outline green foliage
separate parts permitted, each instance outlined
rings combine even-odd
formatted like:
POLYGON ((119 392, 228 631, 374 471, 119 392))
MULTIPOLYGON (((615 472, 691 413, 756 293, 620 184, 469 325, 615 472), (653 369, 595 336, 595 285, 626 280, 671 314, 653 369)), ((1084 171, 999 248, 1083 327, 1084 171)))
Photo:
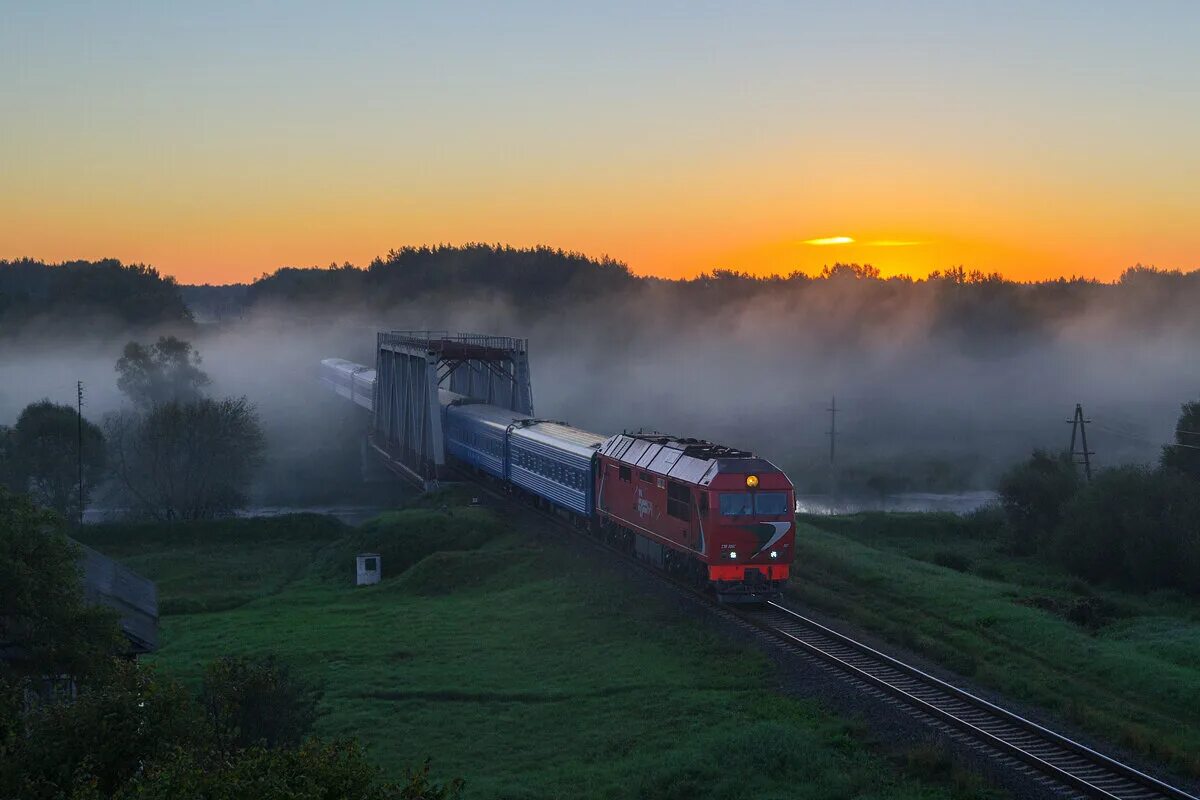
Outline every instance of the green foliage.
POLYGON ((15 332, 28 323, 41 319, 51 324, 69 322, 76 334, 90 323, 111 324, 116 328, 145 327, 167 323, 191 323, 191 318, 173 278, 162 276, 156 269, 142 265, 123 265, 114 259, 94 262, 75 261, 52 265, 28 259, 14 261, 0 260, 0 333, 15 332))
POLYGON ((26 496, 14 495, 0 487, 0 648, 12 657, 0 660, 0 676, 7 675, 9 680, 55 675, 85 676, 107 662, 111 655, 121 650, 123 642, 112 612, 84 603, 77 562, 78 550, 62 532, 62 521, 54 514, 38 509, 26 496))
POLYGON ((17 493, 23 493, 26 489, 19 474, 21 471, 17 468, 16 445, 15 431, 9 426, 0 425, 0 486, 17 493))
POLYGON ((134 341, 127 343, 116 365, 118 375, 117 386, 136 406, 147 410, 164 403, 186 404, 201 399, 203 388, 211 383, 211 379, 200 367, 201 357, 189 342, 170 336, 160 337, 156 343, 147 346, 134 341))
POLYGON ((430 779, 429 763, 407 772, 403 783, 383 781, 356 741, 300 741, 307 724, 298 714, 311 712, 311 705, 288 690, 297 687, 288 667, 272 657, 260 660, 224 659, 209 666, 201 705, 179 684, 138 663, 117 661, 97 679, 81 685, 76 695, 63 694, 39 701, 22 710, 21 694, 12 683, 0 687, 0 797, 27 800, 101 800, 105 798, 353 798, 357 800, 399 800, 458 797, 462 781, 437 784, 430 779), (280 717, 279 707, 289 707, 291 717, 280 717))
POLYGON ((108 416, 106 424, 118 487, 128 506, 146 517, 163 521, 205 519, 228 514, 247 504, 246 490, 265 450, 265 437, 255 408, 245 397, 217 400, 202 398, 188 402, 169 401, 155 405, 143 413, 124 412, 108 416))
MULTIPOLYGON (((16 491, 27 491, 37 503, 54 510, 67 519, 77 520, 79 515, 79 465, 80 421, 76 409, 46 400, 26 406, 13 429, 0 430, 0 481, 16 491)), ((106 454, 105 438, 99 427, 84 419, 82 423, 82 454, 84 502, 104 477, 106 454)))
POLYGON ((1014 466, 1003 475, 998 488, 1002 505, 1014 535, 1014 544, 1020 552, 1033 552, 1047 540, 1059 524, 1064 504, 1076 493, 1080 483, 1076 468, 1068 454, 1053 455, 1037 449, 1028 461, 1014 466))
POLYGON ((81 684, 75 696, 63 695, 35 703, 29 711, 15 718, 14 734, 0 753, 0 797, 20 797, 28 800, 51 799, 67 795, 107 797, 140 771, 144 764, 169 756, 180 748, 200 748, 200 717, 191 696, 179 685, 134 662, 113 661, 101 677, 81 684))
POLYGON ((1200 594, 1200 495, 1194 482, 1179 473, 1128 466, 1102 471, 1065 506, 1062 520, 1055 533, 1053 548, 1057 557, 1073 572, 1093 581, 1108 581, 1139 589, 1180 588, 1200 594))
POLYGON ((311 688, 296 678, 289 666, 272 655, 258 658, 227 656, 212 662, 205 671, 201 693, 201 703, 207 716, 217 752, 228 754, 251 747, 295 747, 308 734, 316 717, 316 698, 311 688))
POLYGON ((1164 468, 1177 471, 1200 481, 1200 401, 1183 403, 1174 435, 1175 445, 1164 446, 1161 458, 1161 464, 1164 468))
POLYGON ((1018 556, 997 537, 965 536, 941 514, 880 514, 848 517, 810 517, 798 528, 796 561, 787 591, 800 602, 926 657, 1012 699, 1060 716, 1099 736, 1194 775, 1200 775, 1200 624, 1194 600, 1178 593, 1133 594, 1110 587, 1088 585, 1045 555, 1018 556), (937 564, 951 553, 970 566, 967 572, 937 564))
POLYGON ((255 747, 212 765, 188 753, 182 753, 167 761, 152 765, 140 776, 116 795, 115 800, 175 800, 180 797, 200 800, 335 800, 452 800, 460 796, 463 785, 461 779, 438 785, 430 780, 428 760, 420 769, 409 771, 404 783, 378 781, 378 770, 368 760, 361 746, 354 740, 323 742, 313 738, 296 749, 275 750, 255 747))

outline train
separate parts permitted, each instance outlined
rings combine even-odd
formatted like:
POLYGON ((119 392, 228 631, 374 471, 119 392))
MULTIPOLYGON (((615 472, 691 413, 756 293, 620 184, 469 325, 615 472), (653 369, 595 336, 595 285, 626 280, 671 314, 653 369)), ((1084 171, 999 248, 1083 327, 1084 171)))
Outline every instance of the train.
MULTIPOLYGON (((789 577, 795 545, 794 486, 782 470, 754 453, 701 440, 653 432, 625 432, 605 437, 555 420, 538 419, 445 390, 438 391, 446 463, 511 494, 561 516, 643 561, 713 591, 721 602, 741 604, 762 603, 778 597, 789 577)), ((332 391, 372 411, 375 370, 340 358, 321 361, 321 379, 332 391)))

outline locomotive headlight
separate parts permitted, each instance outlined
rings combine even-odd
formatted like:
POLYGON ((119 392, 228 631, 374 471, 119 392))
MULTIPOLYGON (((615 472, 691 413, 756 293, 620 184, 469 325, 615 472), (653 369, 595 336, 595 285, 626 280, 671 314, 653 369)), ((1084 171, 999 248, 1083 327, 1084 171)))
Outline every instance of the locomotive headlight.
POLYGON ((729 554, 729 558, 732 560, 736 560, 737 556, 737 555, 736 551, 730 551, 729 554))
POLYGON ((778 557, 778 551, 774 550, 773 550, 771 551, 770 552, 770 558, 775 559, 779 558, 778 557))
POLYGON ((759 483, 759 478, 755 475, 748 475, 746 478, 746 486, 749 488, 756 488, 759 483))

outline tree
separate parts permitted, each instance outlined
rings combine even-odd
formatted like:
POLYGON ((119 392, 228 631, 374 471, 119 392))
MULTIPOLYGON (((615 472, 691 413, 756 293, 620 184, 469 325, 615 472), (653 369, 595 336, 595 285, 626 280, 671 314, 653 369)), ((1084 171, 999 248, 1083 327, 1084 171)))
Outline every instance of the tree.
POLYGON ((154 670, 131 661, 113 660, 101 679, 84 683, 73 697, 61 696, 37 704, 14 720, 17 736, 11 736, 7 747, 0 746, 0 796, 50 800, 62 797, 109 797, 150 763, 166 759, 180 749, 203 753, 203 724, 194 700, 180 684, 156 674, 154 670))
POLYGON ((118 387, 138 408, 147 409, 166 402, 185 403, 200 399, 203 388, 211 383, 209 376, 200 368, 201 357, 190 343, 172 336, 159 338, 155 344, 147 346, 134 341, 128 343, 116 365, 118 387))
POLYGON ((1023 552, 1031 552, 1046 540, 1059 524, 1064 504, 1075 494, 1079 486, 1079 478, 1074 464, 1067 453, 1055 455, 1037 449, 1028 461, 1014 466, 1001 477, 999 491, 1002 506, 1016 536, 1015 546, 1023 552))
POLYGON ((37 508, 29 498, 0 488, 0 652, 7 657, 0 660, 0 678, 16 683, 49 675, 85 676, 107 662, 110 656, 122 650, 123 640, 112 611, 85 604, 79 572, 77 547, 63 534, 63 521, 51 512, 37 508))
POLYGON ((1200 401, 1183 403, 1175 432, 1175 444, 1164 446, 1160 463, 1165 468, 1175 470, 1196 479, 1200 479, 1200 401))
POLYGON ((254 746, 271 748, 296 746, 304 739, 316 718, 316 697, 310 688, 296 678, 288 665, 272 655, 257 659, 246 657, 225 657, 211 663, 205 671, 201 696, 201 702, 214 736, 215 750, 226 754, 254 746))
POLYGON ((11 492, 21 492, 26 488, 21 486, 16 467, 15 432, 12 427, 0 425, 0 487, 8 488, 11 492))
MULTIPOLYGON (((10 442, 7 448, 0 441, 0 459, 5 459, 5 449, 11 477, 7 482, 14 489, 28 492, 38 504, 54 509, 66 519, 75 520, 79 515, 79 493, 80 421, 76 409, 46 400, 26 406, 8 437, 10 442)), ((83 503, 103 478, 106 456, 104 436, 100 428, 85 419, 82 424, 83 503)))
POLYGON ((173 401, 159 404, 142 413, 126 412, 110 415, 106 421, 114 472, 129 507, 143 515, 163 521, 182 519, 206 519, 231 513, 247 503, 246 489, 265 449, 265 439, 254 406, 243 397, 218 400, 203 398, 184 403, 173 401))

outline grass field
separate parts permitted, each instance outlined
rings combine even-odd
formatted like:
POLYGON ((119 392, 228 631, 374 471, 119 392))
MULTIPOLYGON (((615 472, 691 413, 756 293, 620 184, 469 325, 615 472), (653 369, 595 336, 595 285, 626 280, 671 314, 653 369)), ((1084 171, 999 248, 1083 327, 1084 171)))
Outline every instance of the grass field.
POLYGON ((593 554, 580 555, 556 533, 516 533, 488 510, 452 506, 448 511, 420 508, 394 513, 356 530, 316 517, 182 526, 166 533, 138 526, 97 529, 85 539, 159 581, 163 604, 161 668, 193 683, 205 662, 224 654, 277 652, 323 692, 318 734, 359 736, 382 766, 395 773, 432 755, 436 774, 465 777, 469 797, 886 798, 966 797, 987 794, 971 776, 950 770, 924 750, 882 753, 861 730, 811 704, 773 693, 771 668, 763 656, 728 642, 670 602, 650 594, 593 554), (377 587, 354 588, 352 555, 363 548, 382 552, 385 581, 377 587))
POLYGON ((971 526, 948 514, 872 514, 808 519, 800 526, 796 569, 790 593, 799 600, 905 646, 1006 695, 1049 710, 1094 733, 1196 777, 1200 775, 1200 607, 1191 599, 1169 593, 1141 596, 1098 589, 1044 565, 1006 553, 997 542, 975 535, 971 526))

